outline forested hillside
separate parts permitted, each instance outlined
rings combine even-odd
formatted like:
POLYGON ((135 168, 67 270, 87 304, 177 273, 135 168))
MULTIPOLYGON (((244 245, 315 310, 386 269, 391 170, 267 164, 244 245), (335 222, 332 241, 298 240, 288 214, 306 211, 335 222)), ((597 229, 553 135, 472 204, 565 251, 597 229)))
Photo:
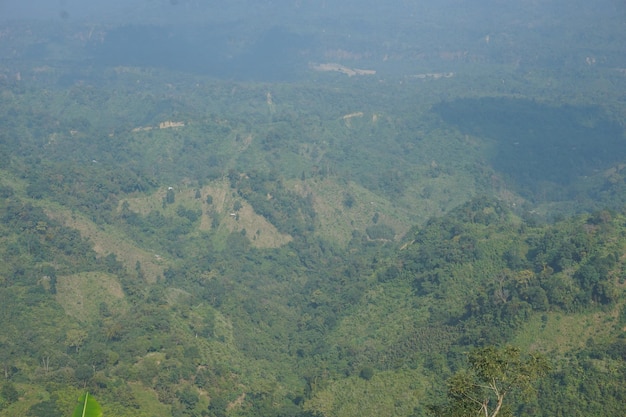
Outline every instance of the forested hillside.
MULTIPOLYGON (((432 36, 422 50, 409 41, 391 41, 357 32, 347 40, 338 25, 317 43, 290 27, 269 30, 249 49, 260 29, 239 24, 238 43, 214 27, 213 61, 181 62, 185 53, 165 59, 152 49, 130 61, 115 47, 120 39, 163 41, 164 51, 177 51, 186 37, 137 25, 87 25, 65 21, 60 24, 6 23, 1 33, 0 90, 0 416, 67 417, 84 390, 98 399, 105 416, 309 417, 474 415, 503 401, 498 415, 539 416, 618 416, 626 414, 626 140, 620 41, 609 37, 590 62, 592 38, 557 51, 548 48, 575 35, 564 33, 541 49, 527 50, 519 41, 520 25, 476 43, 454 44, 454 38, 432 36), (274 66, 229 73, 227 68, 267 58, 261 46, 286 38, 299 41, 277 49, 276 62, 289 76, 274 72, 274 66), (499 389, 482 392, 485 377, 499 389), (203 73, 213 63, 227 73, 203 73), (339 65, 315 66, 328 56, 339 65)), ((539 28, 551 22, 536 17, 539 28)))

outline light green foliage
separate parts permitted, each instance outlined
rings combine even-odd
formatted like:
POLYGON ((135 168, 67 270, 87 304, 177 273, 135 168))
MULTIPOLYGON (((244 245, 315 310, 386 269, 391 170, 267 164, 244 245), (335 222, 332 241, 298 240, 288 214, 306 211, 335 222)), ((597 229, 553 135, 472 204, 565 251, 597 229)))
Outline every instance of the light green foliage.
POLYGON ((94 397, 89 394, 89 392, 85 392, 78 400, 78 403, 75 408, 73 414, 72 412, 72 417, 102 417, 102 411, 100 405, 94 397))
POLYGON ((363 379, 357 375, 328 382, 328 386, 324 389, 314 393, 313 398, 305 403, 305 409, 314 414, 351 417, 383 415, 388 416, 408 416, 417 408, 424 397, 425 391, 424 385, 425 381, 421 379, 420 372, 408 369, 404 369, 396 372, 383 372, 377 373, 369 380, 363 379))

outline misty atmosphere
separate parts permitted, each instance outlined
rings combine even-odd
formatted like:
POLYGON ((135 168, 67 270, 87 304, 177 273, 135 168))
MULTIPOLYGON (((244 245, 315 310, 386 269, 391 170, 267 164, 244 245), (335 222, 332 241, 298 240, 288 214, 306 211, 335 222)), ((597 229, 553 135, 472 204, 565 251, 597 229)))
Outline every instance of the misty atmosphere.
POLYGON ((626 416, 626 6, 622 1, 506 0, 345 1, 309 0, 114 0, 106 2, 70 0, 0 1, 0 417, 113 416, 117 417, 626 416))

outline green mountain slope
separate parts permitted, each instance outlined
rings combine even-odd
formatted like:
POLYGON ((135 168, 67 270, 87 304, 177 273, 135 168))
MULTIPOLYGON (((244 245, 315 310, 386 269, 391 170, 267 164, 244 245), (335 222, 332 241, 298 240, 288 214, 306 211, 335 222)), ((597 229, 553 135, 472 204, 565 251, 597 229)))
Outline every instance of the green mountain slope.
MULTIPOLYGON (((545 67, 530 72, 514 58, 459 61, 461 55, 446 51, 425 53, 418 75, 380 71, 375 77, 310 71, 304 79, 287 83, 225 81, 156 68, 75 66, 84 46, 70 24, 57 40, 69 49, 42 61, 21 52, 0 67, 0 362, 0 416, 66 416, 86 389, 99 400, 105 416, 424 416, 446 402, 446 380, 469 366, 468 354, 478 347, 511 345, 547 358, 553 370, 536 382, 538 396, 513 394, 507 398, 507 410, 522 416, 625 415, 626 341, 626 233, 623 107, 623 73, 609 66, 567 63, 568 72, 545 67)), ((7 27, 15 48, 44 43, 45 33, 18 24, 7 27)))
POLYGON ((464 352, 475 346, 510 343, 548 356, 554 371, 540 383, 547 387, 532 404, 524 403, 520 411, 584 409, 591 415, 622 408, 624 300, 623 214, 606 212, 567 220, 552 226, 533 226, 515 216, 499 202, 477 199, 408 233, 399 244, 355 238, 347 250, 313 238, 296 240, 277 248, 256 248, 239 231, 229 234, 226 247, 161 263, 168 268, 151 284, 139 264, 129 269, 113 255, 98 255, 90 249, 72 250, 73 246, 99 243, 82 241, 78 232, 61 225, 14 194, 3 201, 3 324, 3 364, 7 386, 17 388, 21 400, 4 402, 8 415, 27 408, 40 409, 41 397, 58 408, 85 383, 102 401, 104 410, 122 415, 153 411, 199 415, 204 412, 232 415, 272 415, 310 413, 339 416, 378 413, 418 415, 442 395, 445 378, 464 364, 464 352), (593 397, 594 389, 604 392, 602 408, 593 397), (161 408, 152 406, 146 395, 157 398, 161 408))

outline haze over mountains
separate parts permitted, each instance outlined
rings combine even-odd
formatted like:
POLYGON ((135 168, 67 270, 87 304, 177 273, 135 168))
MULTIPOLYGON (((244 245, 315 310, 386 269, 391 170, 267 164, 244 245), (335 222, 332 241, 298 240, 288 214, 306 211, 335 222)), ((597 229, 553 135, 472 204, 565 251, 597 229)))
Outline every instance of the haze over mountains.
POLYGON ((499 415, 540 416, 571 415, 626 415, 626 210, 626 60, 625 5, 617 1, 393 1, 387 2, 142 0, 101 2, 0 0, 0 401, 0 416, 59 417, 69 415, 78 397, 87 389, 102 405, 105 416, 330 417, 463 415, 495 408, 499 397, 475 382, 486 375, 475 364, 495 362, 496 381, 514 381, 499 415), (480 409, 456 395, 460 390, 481 397, 480 409))

